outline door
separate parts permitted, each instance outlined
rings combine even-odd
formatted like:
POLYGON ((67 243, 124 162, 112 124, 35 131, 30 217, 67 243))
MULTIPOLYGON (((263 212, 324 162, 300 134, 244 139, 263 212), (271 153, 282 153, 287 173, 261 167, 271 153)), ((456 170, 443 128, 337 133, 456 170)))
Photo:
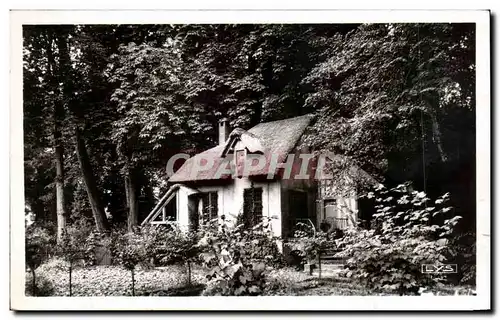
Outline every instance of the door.
POLYGON ((307 193, 302 191, 294 190, 289 190, 289 205, 291 217, 295 219, 309 219, 308 208, 307 193))
POLYGON ((307 192, 300 191, 296 190, 287 190, 288 194, 289 221, 288 231, 291 230, 289 236, 295 236, 295 232, 299 230, 309 233, 314 233, 314 222, 310 219, 313 218, 309 215, 308 208, 308 197, 307 192))

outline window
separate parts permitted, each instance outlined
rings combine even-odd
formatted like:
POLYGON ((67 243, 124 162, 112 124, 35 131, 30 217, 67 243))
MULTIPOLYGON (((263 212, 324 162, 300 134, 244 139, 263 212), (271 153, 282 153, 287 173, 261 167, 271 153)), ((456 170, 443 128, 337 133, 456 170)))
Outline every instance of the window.
POLYGON ((338 215, 337 210, 337 201, 334 199, 326 199, 324 202, 325 209, 324 212, 324 219, 332 219, 337 218, 338 215))
POLYGON ((246 227, 252 227, 263 221, 262 220, 262 212, 263 208, 262 203, 262 188, 248 188, 244 190, 244 213, 243 211, 244 219, 244 223, 246 227))
POLYGON ((348 217, 339 209, 338 205, 337 200, 333 199, 327 199, 324 203, 324 218, 323 223, 329 226, 331 230, 336 229, 345 230, 348 226, 348 217))
POLYGON ((213 192, 209 192, 202 194, 202 199, 201 197, 202 205, 202 212, 200 216, 200 220, 203 224, 209 221, 218 217, 218 196, 216 191, 213 192))

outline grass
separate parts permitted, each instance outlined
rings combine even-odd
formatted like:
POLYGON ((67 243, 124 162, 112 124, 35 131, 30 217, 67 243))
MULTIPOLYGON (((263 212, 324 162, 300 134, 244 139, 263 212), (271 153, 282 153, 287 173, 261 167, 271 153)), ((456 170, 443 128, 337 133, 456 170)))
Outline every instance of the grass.
MULTIPOLYGON (((271 271, 268 278, 273 295, 298 296, 365 296, 369 295, 372 296, 376 295, 380 296, 391 295, 395 293, 381 292, 375 292, 352 282, 349 279, 337 276, 329 276, 319 279, 317 276, 309 275, 304 272, 298 272, 291 268, 285 268, 271 271)), ((442 285, 432 290, 434 295, 471 295, 474 290, 472 286, 462 286, 442 285)))
POLYGON ((309 275, 304 272, 298 272, 291 268, 285 268, 283 269, 272 271, 269 275, 269 280, 271 289, 274 295, 299 296, 327 296, 336 295, 340 296, 363 295, 372 295, 375 293, 353 284, 345 278, 335 277, 322 277, 320 280, 317 276, 309 275))

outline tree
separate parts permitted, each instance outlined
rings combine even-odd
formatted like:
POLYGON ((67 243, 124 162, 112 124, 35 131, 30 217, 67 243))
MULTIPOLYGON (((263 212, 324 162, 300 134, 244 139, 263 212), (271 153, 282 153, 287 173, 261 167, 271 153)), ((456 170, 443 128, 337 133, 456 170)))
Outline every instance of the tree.
POLYGON ((147 261, 148 256, 149 258, 149 253, 146 248, 147 248, 146 238, 139 233, 129 232, 118 236, 117 255, 118 261, 123 267, 131 272, 131 284, 132 296, 135 296, 135 270, 136 266, 147 261))
POLYGON ((317 110, 321 114, 306 143, 317 149, 327 150, 347 157, 374 176, 390 184, 397 184, 411 179, 416 186, 434 196, 452 190, 452 201, 457 210, 462 210, 466 221, 471 225, 474 199, 468 194, 469 187, 457 178, 468 179, 473 176, 475 142, 474 123, 475 96, 474 87, 474 26, 466 24, 369 24, 360 27, 344 36, 338 35, 332 39, 328 58, 310 71, 302 83, 313 88, 306 100, 306 105, 317 110))
POLYGON ((27 194, 31 210, 36 212, 36 219, 53 219, 59 211, 59 235, 66 219, 79 219, 86 214, 87 207, 92 212, 94 219, 101 229, 107 229, 104 208, 109 208, 118 222, 122 204, 123 185, 116 185, 116 175, 121 175, 117 169, 115 145, 108 139, 112 121, 117 114, 109 99, 114 86, 107 82, 104 72, 110 57, 118 48, 121 43, 148 41, 161 44, 161 39, 164 35, 162 26, 110 26, 24 26, 25 68, 24 76, 25 80, 24 92, 26 135, 25 134, 27 194), (54 192, 49 192, 45 187, 49 185, 45 180, 52 174, 56 177, 50 186, 54 186, 54 192), (62 213, 67 208, 83 209, 83 212, 62 213), (80 196, 83 189, 87 194, 87 199, 80 196), (54 159, 53 166, 47 163, 48 158, 54 159))
MULTIPOLYGON (((54 178, 57 221, 57 237, 59 242, 65 228, 67 219, 64 183, 64 144, 61 127, 65 116, 65 107, 64 96, 68 91, 67 85, 61 85, 67 76, 67 64, 61 58, 65 48, 63 38, 67 37, 68 29, 64 27, 60 28, 48 27, 27 27, 24 31, 25 61, 27 61, 24 72, 28 81, 25 90, 25 98, 27 98, 28 115, 32 112, 36 112, 36 123, 46 130, 34 131, 53 143, 49 150, 53 151, 53 156, 55 171, 55 178, 54 178), (46 93, 36 92, 41 89, 46 93), (37 112, 29 109, 38 108, 37 112), (46 118, 40 116, 51 114, 46 118), (41 59, 40 55, 46 59, 41 59)), ((43 139, 37 141, 46 144, 43 139)))
POLYGON ((72 296, 72 274, 75 267, 80 261, 85 261, 91 259, 94 255, 95 248, 92 242, 89 238, 88 227, 81 223, 66 227, 57 248, 58 253, 68 264, 69 296, 72 296))
POLYGON ((113 122, 111 136, 116 146, 122 173, 124 177, 128 208, 128 225, 129 231, 138 224, 139 211, 138 202, 138 193, 143 186, 139 183, 145 174, 143 167, 159 167, 165 164, 169 154, 173 155, 180 150, 181 143, 186 139, 189 124, 199 126, 199 114, 193 113, 189 114, 188 106, 176 105, 176 91, 180 88, 179 72, 172 47, 156 48, 147 44, 137 45, 132 43, 127 46, 122 46, 118 55, 112 57, 112 65, 107 72, 110 81, 116 84, 117 88, 111 96, 111 101, 115 102, 120 116, 113 122))
POLYGON ((303 107, 305 88, 300 82, 313 66, 320 61, 324 43, 323 36, 337 32, 346 32, 354 27, 350 25, 337 26, 305 25, 229 25, 185 25, 177 27, 175 40, 179 48, 179 54, 185 66, 183 70, 190 81, 183 82, 182 93, 187 103, 203 108, 212 129, 213 141, 216 141, 214 132, 220 116, 227 116, 231 121, 231 126, 247 128, 263 121, 277 120, 304 114, 312 110, 303 107))
POLYGON ((32 293, 35 297, 37 294, 37 286, 36 269, 42 264, 44 260, 48 258, 50 251, 54 244, 53 238, 47 229, 36 224, 32 224, 26 228, 25 232, 26 236, 25 243, 25 258, 26 266, 30 269, 32 276, 32 293))
POLYGON ((372 175, 389 184, 410 180, 432 196, 450 190, 452 205, 463 213, 465 225, 473 227, 474 200, 474 152, 475 148, 474 99, 474 26, 466 24, 281 25, 120 25, 26 26, 24 30, 24 74, 25 174, 27 208, 40 220, 58 220, 60 227, 75 220, 92 218, 99 230, 108 230, 126 222, 131 231, 154 204, 154 194, 166 186, 165 164, 172 155, 180 151, 192 154, 217 145, 217 122, 222 117, 229 117, 231 127, 247 128, 260 122, 281 119, 312 112, 321 115, 305 143, 319 151, 331 151, 353 161, 372 175))
POLYGON ((190 287, 192 283, 192 264, 199 261, 199 256, 201 252, 201 248, 198 245, 198 234, 193 232, 184 232, 175 226, 173 229, 166 232, 164 239, 157 243, 158 249, 161 253, 157 257, 161 263, 169 264, 176 263, 185 263, 187 270, 187 283, 190 287))

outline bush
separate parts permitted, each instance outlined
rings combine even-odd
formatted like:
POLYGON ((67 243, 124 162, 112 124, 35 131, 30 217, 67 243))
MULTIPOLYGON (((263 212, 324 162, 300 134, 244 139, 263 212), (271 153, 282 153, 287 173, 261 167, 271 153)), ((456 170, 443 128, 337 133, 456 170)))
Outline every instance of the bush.
POLYGON ((67 271, 69 267, 69 263, 65 260, 59 257, 55 257, 50 259, 39 267, 36 271, 42 274, 46 274, 48 272, 67 272, 67 271))
POLYGON ((310 227, 302 222, 298 222, 294 236, 287 244, 290 251, 290 255, 295 259, 301 259, 300 264, 302 266, 306 263, 312 264, 317 262, 321 271, 321 264, 320 255, 327 249, 336 246, 332 236, 324 232, 309 232, 310 227))
POLYGON ((453 253, 449 259, 454 259, 454 263, 456 263, 459 267, 458 273, 453 276, 457 276, 454 280, 458 283, 464 285, 475 285, 476 279, 476 235, 474 231, 469 233, 461 234, 453 240, 451 245, 453 249, 453 253))
POLYGON ((78 223, 71 226, 67 226, 62 235, 60 243, 57 246, 57 253, 60 258, 67 262, 67 269, 69 280, 69 296, 72 296, 72 277, 73 269, 77 266, 85 266, 92 263, 95 259, 95 245, 92 237, 88 234, 90 233, 89 228, 84 225, 78 223))
POLYGON ((368 193, 367 197, 375 198, 376 212, 373 217, 371 230, 348 230, 343 238, 336 243, 343 249, 338 255, 347 259, 345 275, 367 287, 379 291, 388 291, 401 294, 416 294, 420 287, 434 287, 445 278, 421 272, 421 264, 441 264, 447 262, 446 257, 450 252, 450 235, 460 216, 450 216, 451 208, 445 205, 450 195, 446 194, 431 203, 429 198, 423 192, 409 191, 409 184, 403 184, 389 190, 381 187, 372 192, 368 193))
POLYGON ((33 287, 33 275, 29 273, 26 277, 25 290, 25 296, 42 296, 44 297, 53 295, 55 290, 54 286, 51 281, 46 278, 39 271, 35 281, 37 283, 33 287))
POLYGON ((149 225, 149 224, 140 228, 140 232, 144 239, 145 249, 148 253, 147 259, 149 260, 147 264, 151 266, 162 265, 167 265, 160 262, 166 253, 162 244, 166 241, 168 234, 173 228, 162 225, 149 225))
POLYGON ((290 241, 290 245, 295 248, 296 248, 302 252, 302 256, 309 262, 317 259, 320 254, 326 249, 330 247, 336 245, 334 241, 329 239, 328 233, 323 232, 319 232, 313 233, 304 231, 305 226, 299 226, 301 225, 306 225, 301 222, 297 223, 297 230, 295 231, 293 239, 290 241))
POLYGON ((263 256, 262 247, 272 247, 272 243, 276 241, 271 232, 269 220, 259 224, 252 229, 245 229, 243 224, 234 227, 228 226, 224 218, 221 223, 214 221, 203 229, 203 236, 198 245, 205 250, 201 255, 206 266, 210 268, 207 277, 209 281, 202 295, 258 295, 264 292, 266 281, 265 273, 268 268, 272 268, 272 262, 275 258, 268 255, 263 256))
POLYGON ((42 226, 36 224, 32 224, 26 228, 25 235, 26 233, 25 242, 25 260, 26 266, 31 270, 31 289, 30 291, 32 295, 38 295, 37 290, 36 269, 48 258, 51 253, 55 243, 55 239, 54 235, 50 233, 48 229, 42 226))
POLYGON ((128 233, 117 235, 116 246, 115 245, 117 260, 123 267, 131 272, 131 281, 132 295, 135 296, 135 270, 137 265, 145 263, 150 255, 147 250, 149 244, 146 242, 149 238, 146 237, 144 233, 138 232, 128 232, 128 233))
MULTIPOLYGON (((155 242, 156 253, 156 257, 161 263, 168 264, 183 263, 186 265, 187 273, 187 286, 191 285, 191 270, 192 264, 200 261, 199 257, 200 253, 200 246, 198 246, 198 234, 194 232, 184 232, 176 227, 164 234, 166 235, 161 239, 161 242, 155 242)), ((158 241, 158 239, 154 240, 158 241)))

